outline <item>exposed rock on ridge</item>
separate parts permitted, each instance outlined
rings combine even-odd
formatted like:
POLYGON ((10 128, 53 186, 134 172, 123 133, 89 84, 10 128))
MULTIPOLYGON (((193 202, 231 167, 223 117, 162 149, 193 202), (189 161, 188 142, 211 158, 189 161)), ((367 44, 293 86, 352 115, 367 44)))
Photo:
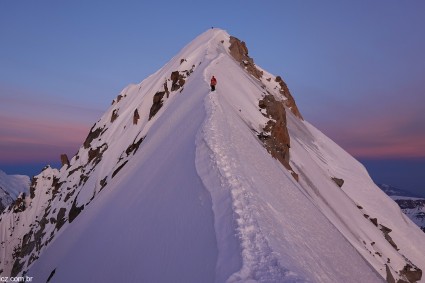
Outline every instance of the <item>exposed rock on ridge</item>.
POLYGON ((289 90, 286 84, 282 79, 280 76, 277 76, 275 80, 280 86, 280 92, 283 96, 287 98, 287 99, 285 102, 285 104, 298 118, 303 119, 303 118, 296 104, 294 99, 289 90))
POLYGON ((263 75, 263 72, 256 67, 254 63, 254 61, 248 54, 248 50, 246 46, 245 42, 241 41, 235 37, 231 36, 230 37, 230 45, 229 49, 230 53, 236 61, 240 63, 242 67, 246 69, 246 71, 256 78, 260 80, 263 75))
POLYGON ((259 107, 266 110, 265 116, 270 118, 263 130, 265 131, 257 136, 264 144, 269 153, 275 158, 279 160, 291 173, 294 178, 298 181, 298 175, 293 170, 289 163, 289 159, 290 139, 287 127, 286 114, 285 108, 281 102, 277 101, 273 95, 266 95, 263 99, 259 101, 259 107))

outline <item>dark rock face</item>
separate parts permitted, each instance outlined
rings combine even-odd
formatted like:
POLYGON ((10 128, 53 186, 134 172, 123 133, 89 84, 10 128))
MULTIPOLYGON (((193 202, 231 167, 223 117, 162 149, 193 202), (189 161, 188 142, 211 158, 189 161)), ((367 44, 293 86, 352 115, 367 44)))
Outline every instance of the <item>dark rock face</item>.
POLYGON ((114 109, 112 113, 111 119, 110 122, 113 123, 118 117, 118 110, 114 109))
POLYGON ((256 78, 260 80, 263 75, 263 72, 257 69, 254 63, 254 61, 248 54, 248 49, 246 46, 245 42, 241 41, 235 37, 231 36, 230 39, 230 45, 229 49, 230 53, 235 60, 240 63, 243 68, 247 70, 248 74, 249 73, 256 78))
POLYGON ((126 152, 127 157, 131 153, 135 154, 137 151, 140 145, 143 141, 146 136, 141 138, 136 142, 135 140, 131 145, 129 145, 125 152, 126 152))
POLYGON ((69 223, 73 223, 71 222, 81 213, 84 208, 84 205, 83 205, 79 207, 78 208, 76 204, 78 195, 77 196, 74 200, 72 204, 72 206, 69 212, 68 219, 69 223))
POLYGON ((55 221, 57 230, 61 230, 60 229, 66 221, 65 218, 66 209, 64 208, 60 208, 60 209, 57 215, 56 222, 55 221))
POLYGON ((332 180, 337 184, 337 186, 341 188, 343 186, 344 182, 344 180, 339 178, 333 177, 332 176, 332 180))
POLYGON ((285 104, 294 114, 294 115, 301 119, 303 119, 296 104, 294 99, 289 90, 286 84, 282 79, 280 76, 277 76, 275 80, 280 86, 280 90, 279 91, 283 96, 287 98, 286 102, 285 100, 285 104))
POLYGON ((398 248, 394 241, 392 239, 389 235, 389 233, 393 230, 389 228, 380 224, 380 229, 384 235, 385 239, 389 242, 394 249, 398 250, 398 248))
POLYGON ((140 116, 137 109, 135 109, 133 116, 133 124, 136 125, 137 125, 137 123, 140 118, 140 116))
POLYGON ((377 227, 378 227, 378 223, 377 218, 369 218, 370 221, 377 227))
POLYGON ((165 81, 163 87, 164 85, 164 90, 167 95, 167 99, 169 96, 170 92, 168 88, 167 80, 165 81))
POLYGON ((409 264, 406 264, 402 270, 399 273, 409 281, 406 281, 412 283, 421 280, 422 276, 422 270, 409 264))
POLYGON ((112 178, 114 178, 115 175, 127 164, 128 160, 127 160, 122 164, 115 170, 114 171, 112 174, 112 178))
POLYGON ((66 165, 69 166, 70 162, 69 164, 69 160, 66 154, 61 154, 60 157, 62 166, 66 165))
POLYGON ((264 128, 264 132, 260 133, 258 137, 264 144, 267 150, 272 156, 280 161, 291 173, 294 178, 298 181, 298 176, 292 169, 289 163, 289 157, 290 139, 287 127, 286 114, 285 108, 282 103, 276 100, 273 95, 266 95, 263 99, 259 101, 259 107, 266 110, 267 116, 270 119, 264 128))
MULTIPOLYGON (((191 69, 187 70, 179 71, 174 71, 171 73, 169 81, 171 81, 171 86, 170 90, 166 79, 163 85, 162 89, 156 92, 153 98, 153 103, 150 110, 149 117, 149 121, 160 110, 164 102, 163 98, 166 93, 166 98, 168 98, 171 92, 177 91, 177 90, 181 89, 180 92, 181 92, 186 82, 186 78, 190 76, 194 72, 195 65, 192 65, 191 69)), ((185 61, 183 59, 182 63, 185 61)))
POLYGON ((55 273, 56 269, 56 267, 50 274, 46 282, 46 283, 50 282, 50 281, 53 277, 55 273))
POLYGON ((92 141, 97 138, 104 132, 104 128, 98 128, 93 131, 94 126, 93 126, 83 145, 85 149, 89 148, 92 141))
POLYGON ((149 115, 149 120, 160 110, 163 105, 163 103, 162 99, 165 93, 166 92, 158 92, 154 95, 153 100, 153 104, 151 107, 149 115))
POLYGON ((25 202, 25 193, 21 193, 18 197, 14 202, 12 208, 13 212, 15 213, 19 213, 25 211, 26 207, 25 202))
POLYGON ((38 253, 44 245, 42 242, 42 239, 45 234, 44 230, 49 221, 44 217, 39 221, 36 233, 31 229, 28 233, 24 235, 21 245, 15 251, 13 255, 14 262, 11 273, 11 276, 16 276, 20 273, 22 269, 25 264, 25 261, 20 261, 25 257, 33 252, 34 248, 38 253))
MULTIPOLYGON (((248 49, 245 42, 241 41, 235 37, 231 36, 230 39, 230 45, 229 50, 232 57, 250 74, 254 77, 260 80, 263 76, 263 72, 261 71, 255 66, 254 61, 248 54, 248 49)), ((274 80, 279 84, 280 88, 279 92, 286 98, 285 102, 285 106, 289 108, 298 118, 303 119, 294 99, 291 94, 286 84, 279 75, 274 80)), ((271 81, 271 78, 268 78, 267 81, 271 81)))
POLYGON ((104 143, 104 144, 94 149, 90 148, 88 154, 88 163, 93 162, 94 166, 95 166, 99 163, 102 158, 103 154, 107 149, 108 147, 106 143, 104 143))
POLYGON ((396 282, 387 264, 385 264, 386 268, 386 279, 387 283, 396 283, 396 282))
POLYGON ((171 75, 172 86, 171 87, 171 91, 175 91, 179 89, 179 88, 184 86, 185 82, 185 76, 178 71, 173 71, 171 75))

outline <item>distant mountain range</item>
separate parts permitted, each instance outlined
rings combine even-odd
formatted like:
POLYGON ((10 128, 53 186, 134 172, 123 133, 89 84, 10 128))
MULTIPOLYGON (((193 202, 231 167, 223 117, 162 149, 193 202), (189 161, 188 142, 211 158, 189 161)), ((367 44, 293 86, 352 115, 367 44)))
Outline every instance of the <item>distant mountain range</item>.
POLYGON ((425 198, 425 197, 419 195, 402 189, 397 188, 387 184, 376 184, 389 196, 401 196, 408 197, 421 198, 425 198))
POLYGON ((407 191, 393 187, 389 185, 385 184, 378 184, 379 187, 398 204, 405 215, 407 216, 425 232, 425 198, 416 195, 407 191))

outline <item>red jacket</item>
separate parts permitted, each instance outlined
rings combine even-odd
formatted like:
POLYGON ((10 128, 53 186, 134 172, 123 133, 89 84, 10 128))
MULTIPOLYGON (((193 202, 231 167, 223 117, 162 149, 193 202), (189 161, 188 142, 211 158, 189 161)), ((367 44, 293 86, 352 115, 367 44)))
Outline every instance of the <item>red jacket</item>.
POLYGON ((211 80, 211 85, 215 86, 217 83, 217 81, 215 77, 213 76, 211 80))

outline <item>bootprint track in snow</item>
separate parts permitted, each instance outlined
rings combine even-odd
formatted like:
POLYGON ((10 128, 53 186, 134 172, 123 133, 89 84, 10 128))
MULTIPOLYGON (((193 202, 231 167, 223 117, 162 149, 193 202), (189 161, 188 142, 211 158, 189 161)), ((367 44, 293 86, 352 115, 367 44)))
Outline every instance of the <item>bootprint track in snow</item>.
MULTIPOLYGON (((214 171, 220 175, 220 188, 213 187, 203 180, 207 188, 211 192, 215 217, 216 231, 220 231, 220 222, 225 218, 218 216, 224 212, 217 209, 224 209, 222 202, 226 196, 231 199, 227 201, 233 215, 233 230, 237 235, 239 242, 242 259, 242 267, 227 278, 227 282, 282 282, 289 272, 280 266, 268 244, 255 218, 255 207, 251 203, 252 196, 246 188, 250 185, 239 169, 240 165, 236 160, 233 147, 231 126, 220 103, 219 90, 206 96, 204 101, 207 117, 199 135, 198 142, 199 148, 199 141, 203 142, 210 151, 209 162, 214 171)), ((204 69, 204 78, 207 84, 212 73, 211 67, 204 69)), ((212 58, 210 66, 218 64, 224 53, 212 58)), ((217 234, 219 251, 220 258, 220 235, 217 234)), ((201 179, 203 174, 200 172, 201 179)))

